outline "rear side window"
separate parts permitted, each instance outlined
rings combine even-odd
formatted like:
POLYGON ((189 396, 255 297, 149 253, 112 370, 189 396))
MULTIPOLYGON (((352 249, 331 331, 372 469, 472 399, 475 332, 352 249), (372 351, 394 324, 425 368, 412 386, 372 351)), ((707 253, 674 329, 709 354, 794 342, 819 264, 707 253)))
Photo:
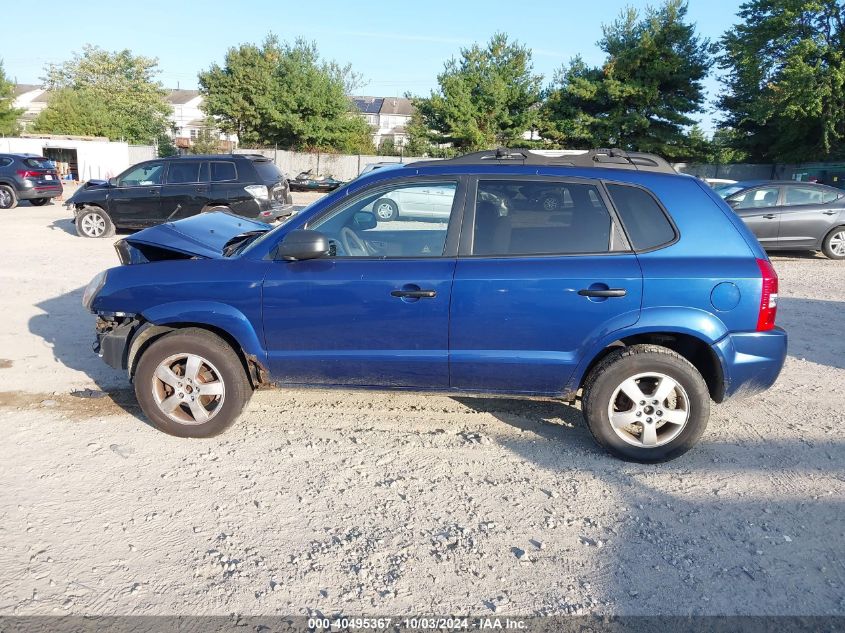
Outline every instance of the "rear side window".
POLYGON ((167 176, 167 182, 171 184, 196 183, 201 182, 200 174, 200 170, 202 163, 199 161, 175 161, 170 164, 167 176))
POLYGON ((282 175, 275 163, 268 161, 252 161, 258 173, 260 179, 265 182, 276 182, 282 179, 282 175))
POLYGON ((516 180, 484 180, 479 182, 476 201, 473 246, 473 255, 500 256, 601 253, 609 251, 612 225, 610 216, 595 186, 587 184, 516 180))
POLYGON ((785 189, 785 206, 791 206, 817 204, 825 204, 831 202, 840 196, 838 193, 819 187, 786 186, 785 189))
POLYGON ((637 250, 646 250, 655 248, 673 241, 675 237, 675 232, 669 220, 652 195, 644 190, 637 187, 613 184, 609 184, 607 188, 626 230, 633 247, 637 250))
POLYGON ((9 166, 12 162, 12 160, 8 158, 0 158, 0 167, 5 167, 9 166))
POLYGON ((54 167, 50 160, 42 157, 36 157, 32 158, 27 158, 22 160, 22 163, 26 166, 35 169, 53 169, 54 167))
POLYGON ((211 182, 221 182, 237 180, 237 172, 234 162, 211 162, 210 166, 211 182))

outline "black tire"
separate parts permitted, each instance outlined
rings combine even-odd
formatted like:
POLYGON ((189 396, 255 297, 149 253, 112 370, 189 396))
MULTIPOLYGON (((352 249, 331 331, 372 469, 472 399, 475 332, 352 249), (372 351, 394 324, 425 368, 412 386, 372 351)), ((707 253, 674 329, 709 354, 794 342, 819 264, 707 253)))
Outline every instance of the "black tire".
MULTIPOLYGON (((672 350, 657 345, 632 345, 609 353, 590 373, 583 386, 582 409, 592 435, 599 444, 622 459, 645 463, 651 463, 671 460, 690 450, 698 441, 706 428, 709 417, 710 397, 706 383, 696 368, 687 360, 672 350), (667 376, 681 386, 686 397, 687 419, 678 432, 675 426, 652 417, 635 418, 637 426, 624 427, 640 429, 640 442, 645 435, 645 420, 655 424, 655 433, 660 432, 669 441, 650 447, 632 444, 639 440, 626 430, 615 431, 610 420, 611 398, 618 404, 620 396, 613 396, 627 379, 651 372, 667 376)), ((644 399, 645 409, 632 402, 632 411, 648 412, 650 402, 644 399)), ((655 406, 662 416, 665 400, 655 406)), ((642 379, 638 386, 644 386, 642 379)))
POLYGON ((395 220, 398 216, 399 212, 398 206, 394 201, 387 198, 383 198, 375 201, 372 206, 373 212, 378 222, 395 220))
POLYGON ((15 190, 11 187, 7 185, 0 185, 0 209, 5 210, 14 209, 18 203, 18 199, 15 190))
POLYGON ((115 228, 113 223, 107 213, 98 207, 84 207, 77 215, 75 221, 76 231, 79 236, 90 238, 103 238, 115 236, 115 228))
POLYGON ((34 206, 41 206, 45 205, 49 203, 51 199, 49 198, 36 198, 38 199, 33 199, 29 200, 30 204, 34 206))
MULTIPOLYGON (((157 339, 142 352, 133 378, 136 397, 145 415, 156 428, 171 435, 187 438, 202 438, 214 436, 222 432, 234 423, 251 397, 253 391, 240 358, 228 343, 213 333, 199 328, 186 328, 171 332, 157 339), (186 421, 176 420, 167 414, 159 403, 166 404, 166 398, 175 395, 169 391, 161 391, 165 384, 155 377, 157 368, 168 359, 181 355, 193 355, 201 357, 205 376, 223 384, 223 394, 219 402, 213 397, 208 397, 209 402, 201 405, 213 414, 206 421, 190 423, 194 418, 190 408, 192 403, 178 404, 172 415, 186 421)), ((180 361, 176 360, 173 366, 178 370, 180 361)), ((204 384, 200 381, 193 384, 204 384)))
POLYGON ((824 238, 822 246, 822 250, 825 256, 831 259, 838 260, 845 259, 845 250, 842 249, 845 244, 845 226, 839 226, 830 231, 824 238))

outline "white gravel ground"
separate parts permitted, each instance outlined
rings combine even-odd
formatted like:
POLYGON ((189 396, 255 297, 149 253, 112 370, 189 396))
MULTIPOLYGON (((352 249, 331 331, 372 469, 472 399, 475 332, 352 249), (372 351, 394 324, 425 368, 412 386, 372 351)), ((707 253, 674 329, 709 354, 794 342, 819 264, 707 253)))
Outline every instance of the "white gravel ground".
POLYGON ((577 408, 555 403, 335 391, 259 392, 238 424, 220 438, 198 441, 179 440, 154 431, 142 419, 123 375, 106 367, 90 350, 93 320, 80 306, 81 289, 96 272, 117 263, 110 241, 76 238, 62 206, 24 207, 0 215, 0 422, 4 443, 0 472, 0 614, 329 614, 484 613, 511 614, 845 614, 845 539, 843 486, 845 455, 839 434, 845 426, 845 264, 805 254, 773 257, 782 282, 779 321, 790 333, 790 354, 779 382, 766 394, 716 407, 700 447, 672 463, 648 467, 616 461, 595 447, 577 408))

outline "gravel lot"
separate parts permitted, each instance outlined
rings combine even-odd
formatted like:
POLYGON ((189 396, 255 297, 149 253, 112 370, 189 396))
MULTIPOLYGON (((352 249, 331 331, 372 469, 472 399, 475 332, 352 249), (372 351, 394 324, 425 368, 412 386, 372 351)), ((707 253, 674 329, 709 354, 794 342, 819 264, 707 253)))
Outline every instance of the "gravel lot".
POLYGON ((845 424, 845 264, 801 253, 773 258, 781 279, 779 322, 790 332, 790 355, 777 386, 763 395, 717 407, 699 448, 668 465, 646 466, 618 462, 595 447, 577 408, 556 403, 332 391, 259 392, 238 424, 220 438, 192 441, 170 438, 145 425, 123 375, 106 367, 90 350, 93 320, 80 306, 81 289, 97 271, 118 263, 110 241, 76 238, 65 210, 56 204, 40 208, 25 206, 0 215, 0 315, 0 415, 5 447, 0 467, 0 614, 336 614, 470 613, 475 614, 845 614, 845 455, 839 433, 845 424))

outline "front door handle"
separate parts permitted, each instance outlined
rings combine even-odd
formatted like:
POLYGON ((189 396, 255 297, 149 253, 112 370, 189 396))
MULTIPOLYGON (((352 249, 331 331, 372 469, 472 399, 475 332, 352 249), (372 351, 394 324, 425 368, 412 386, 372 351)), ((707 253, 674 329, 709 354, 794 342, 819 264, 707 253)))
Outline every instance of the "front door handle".
POLYGON ((616 297, 624 297, 627 293, 626 289, 622 288, 594 289, 580 289, 578 292, 579 296, 609 298, 616 297))
POLYGON ((825 215, 829 215, 830 216, 835 214, 838 212, 831 210, 827 210, 823 212, 825 215))
POLYGON ((777 216, 774 214, 767 214, 762 217, 765 219, 775 219, 777 216))
POLYGON ((391 296, 401 298, 412 298, 416 299, 425 298, 432 298, 436 297, 436 290, 424 290, 418 289, 416 290, 395 290, 391 291, 391 296))

